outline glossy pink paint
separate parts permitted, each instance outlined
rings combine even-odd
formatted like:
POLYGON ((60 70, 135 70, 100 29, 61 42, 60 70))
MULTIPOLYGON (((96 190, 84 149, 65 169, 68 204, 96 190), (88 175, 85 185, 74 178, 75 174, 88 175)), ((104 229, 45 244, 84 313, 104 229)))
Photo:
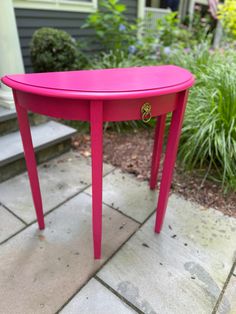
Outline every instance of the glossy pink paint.
POLYGON ((141 106, 148 101, 151 105, 151 113, 153 117, 157 117, 157 123, 155 135, 150 183, 150 188, 155 189, 162 148, 166 114, 172 111, 172 120, 165 157, 158 201, 155 231, 160 232, 165 214, 179 140, 187 99, 188 90, 194 83, 194 76, 186 70, 176 66, 153 66, 145 67, 118 69, 76 71, 14 75, 2 77, 2 82, 12 88, 17 112, 32 193, 38 221, 40 229, 44 229, 44 225, 41 196, 36 165, 27 115, 27 110, 52 117, 75 120, 89 121, 91 126, 92 172, 92 198, 94 257, 98 259, 101 257, 102 225, 102 151, 103 121, 117 121, 138 120, 142 119, 141 106))
POLYGON ((157 117, 155 132, 154 140, 154 144, 152 158, 152 162, 150 180, 149 185, 150 183, 150 189, 155 189, 156 187, 158 173, 161 157, 162 150, 163 144, 163 140, 165 128, 166 114, 164 114, 157 117))

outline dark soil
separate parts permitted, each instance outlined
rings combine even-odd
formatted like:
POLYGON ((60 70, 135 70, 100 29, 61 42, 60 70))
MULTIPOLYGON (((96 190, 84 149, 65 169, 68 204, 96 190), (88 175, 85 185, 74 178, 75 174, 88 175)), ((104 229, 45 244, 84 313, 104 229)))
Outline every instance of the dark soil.
MULTIPOLYGON (((151 159, 153 142, 153 130, 142 130, 138 131, 121 133, 111 132, 105 132, 104 137, 104 162, 108 163, 120 168, 125 172, 128 172, 136 175, 139 180, 149 180, 151 159)), ((236 192, 230 192, 224 193, 220 185, 212 181, 208 180, 203 181, 203 177, 196 173, 188 173, 184 171, 178 166, 176 166, 172 183, 172 191, 180 195, 189 200, 195 201, 205 207, 212 207, 219 210, 227 215, 236 217, 236 192)), ((91 157, 90 144, 90 136, 78 134, 74 137, 72 146, 84 156, 87 157, 91 157)))

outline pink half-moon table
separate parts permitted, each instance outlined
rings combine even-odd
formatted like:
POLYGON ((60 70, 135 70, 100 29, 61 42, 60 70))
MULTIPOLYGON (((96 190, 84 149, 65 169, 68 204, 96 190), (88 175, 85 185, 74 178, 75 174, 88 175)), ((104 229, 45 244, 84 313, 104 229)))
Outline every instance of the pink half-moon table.
POLYGON ((117 69, 93 70, 13 75, 8 75, 2 78, 2 82, 12 88, 24 150, 25 157, 39 228, 44 229, 44 221, 42 201, 35 158, 27 112, 30 111, 51 117, 72 120, 90 121, 91 127, 92 175, 92 206, 93 228, 94 258, 101 258, 102 222, 102 168, 103 156, 102 152, 103 136, 103 122, 107 121, 148 120, 152 117, 157 117, 151 171, 150 188, 155 189, 162 148, 166 116, 167 113, 172 112, 172 117, 167 144, 157 207, 155 231, 159 233, 161 229, 166 209, 173 171, 189 89, 194 83, 194 76, 186 70, 179 67, 171 66, 155 66, 117 69))

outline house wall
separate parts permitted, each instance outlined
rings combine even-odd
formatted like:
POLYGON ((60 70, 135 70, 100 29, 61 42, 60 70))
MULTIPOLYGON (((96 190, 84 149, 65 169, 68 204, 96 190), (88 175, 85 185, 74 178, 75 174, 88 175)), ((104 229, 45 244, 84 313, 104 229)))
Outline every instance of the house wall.
MULTIPOLYGON (((35 30, 41 27, 52 27, 62 29, 66 31, 71 34, 74 38, 79 39, 86 39, 86 41, 92 39, 93 35, 92 31, 88 29, 80 29, 80 27, 85 21, 89 13, 72 12, 60 11, 46 10, 26 9, 21 9, 15 8, 15 12, 16 20, 22 52, 25 69, 26 72, 32 72, 32 68, 30 58, 29 44, 33 34, 35 30)), ((127 8, 127 16, 129 20, 134 20, 137 16, 137 0, 123 0, 120 2, 126 4, 127 8)), ((98 45, 94 44, 89 47, 90 52, 92 53, 99 49, 98 45)))

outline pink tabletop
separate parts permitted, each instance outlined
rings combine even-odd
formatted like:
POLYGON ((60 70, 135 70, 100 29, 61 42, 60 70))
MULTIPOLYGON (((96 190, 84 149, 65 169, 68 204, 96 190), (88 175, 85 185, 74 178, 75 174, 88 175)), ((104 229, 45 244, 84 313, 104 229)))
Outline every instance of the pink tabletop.
POLYGON ((175 66, 170 65, 166 66, 155 66, 126 68, 95 70, 72 71, 62 72, 38 73, 30 74, 10 75, 2 78, 3 83, 14 89, 41 95, 74 98, 106 99, 117 98, 134 98, 142 96, 147 96, 158 95, 177 92, 188 88, 192 86, 194 81, 193 75, 188 71, 182 68, 175 66))

